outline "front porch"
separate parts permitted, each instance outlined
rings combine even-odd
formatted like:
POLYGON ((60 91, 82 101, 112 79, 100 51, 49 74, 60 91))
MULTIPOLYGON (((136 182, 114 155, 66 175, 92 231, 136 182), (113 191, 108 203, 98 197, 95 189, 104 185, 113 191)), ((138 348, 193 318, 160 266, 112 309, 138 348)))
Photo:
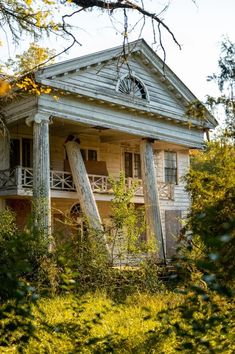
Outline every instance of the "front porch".
MULTIPOLYGON (((16 168, 1 170, 0 173, 0 196, 10 196, 14 195, 21 196, 31 196, 33 189, 33 168, 18 166, 16 168)), ((50 186, 52 197, 67 198, 77 198, 76 188, 71 173, 66 171, 60 171, 50 170, 50 186)), ((109 176, 90 174, 88 174, 89 181, 93 192, 95 196, 102 195, 107 197, 107 200, 111 200, 113 195, 112 184, 109 176)), ((160 200, 174 200, 174 184, 167 184, 163 182, 158 182, 159 196, 160 200)), ((135 193, 135 197, 138 197, 138 202, 144 202, 143 186, 142 179, 132 178, 125 178, 126 186, 127 188, 131 188, 135 183, 136 188, 135 193)))

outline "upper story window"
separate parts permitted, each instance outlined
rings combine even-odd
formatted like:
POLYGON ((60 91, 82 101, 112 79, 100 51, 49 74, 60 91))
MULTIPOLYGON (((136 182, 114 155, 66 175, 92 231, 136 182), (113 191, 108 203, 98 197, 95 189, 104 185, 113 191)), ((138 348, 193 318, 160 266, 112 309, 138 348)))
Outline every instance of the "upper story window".
POLYGON ((125 156, 124 154, 125 160, 125 177, 129 177, 141 179, 141 165, 140 154, 136 153, 129 152, 125 152, 125 156))
POLYGON ((117 87, 117 91, 121 92, 121 93, 129 95, 135 98, 145 99, 147 100, 148 99, 148 95, 147 90, 143 82, 138 78, 132 75, 126 75, 120 79, 117 87))
POLYGON ((84 161, 96 161, 98 160, 97 155, 97 150, 89 149, 81 149, 81 153, 84 161))
POLYGON ((168 183, 173 184, 177 184, 177 153, 172 151, 165 151, 164 154, 165 175, 165 182, 168 183))
POLYGON ((14 138, 10 140, 10 168, 14 168, 17 166, 29 167, 33 167, 33 140, 28 138, 14 138))

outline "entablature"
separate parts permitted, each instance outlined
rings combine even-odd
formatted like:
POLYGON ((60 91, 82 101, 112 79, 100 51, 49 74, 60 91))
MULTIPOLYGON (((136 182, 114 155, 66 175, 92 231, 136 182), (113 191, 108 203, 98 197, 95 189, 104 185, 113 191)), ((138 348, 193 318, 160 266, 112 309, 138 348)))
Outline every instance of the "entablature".
POLYGON ((47 86, 52 85, 56 95, 63 91, 63 97, 69 97, 74 101, 73 106, 79 104, 79 100, 83 100, 90 104, 94 103, 102 106, 107 105, 107 109, 111 109, 114 108, 122 110, 127 110, 131 113, 141 114, 170 121, 180 124, 187 125, 193 127, 198 127, 198 129, 209 128, 209 129, 214 127, 208 121, 204 121, 189 117, 187 117, 183 110, 177 112, 177 109, 171 109, 171 107, 167 107, 159 103, 157 105, 137 97, 130 98, 129 96, 125 96, 117 92, 115 95, 107 89, 96 91, 85 88, 81 88, 75 85, 62 83, 55 80, 51 84, 50 80, 44 80, 40 82, 47 86))

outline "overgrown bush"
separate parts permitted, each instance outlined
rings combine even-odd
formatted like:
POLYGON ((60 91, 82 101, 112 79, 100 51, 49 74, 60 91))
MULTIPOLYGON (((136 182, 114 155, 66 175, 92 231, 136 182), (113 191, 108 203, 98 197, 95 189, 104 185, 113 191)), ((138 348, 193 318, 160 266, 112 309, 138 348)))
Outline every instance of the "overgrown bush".
POLYGON ((224 140, 210 143, 204 152, 200 152, 192 158, 191 168, 186 177, 187 189, 191 196, 192 204, 191 211, 189 215, 188 228, 193 236, 192 242, 200 242, 199 248, 204 249, 198 260, 198 266, 205 271, 216 273, 222 281, 222 279, 233 280, 235 271, 234 255, 235 251, 235 173, 235 150, 234 146, 224 140))
POLYGON ((124 175, 121 172, 119 180, 110 180, 114 194, 114 198, 111 203, 112 213, 111 221, 109 225, 105 230, 110 249, 110 257, 109 260, 103 246, 103 235, 99 232, 92 230, 86 224, 85 231, 82 235, 79 227, 76 228, 76 220, 70 220, 69 224, 74 225, 74 230, 70 238, 64 237, 61 235, 55 235, 55 248, 54 257, 60 271, 61 285, 61 289, 72 288, 83 293, 87 291, 95 291, 98 289, 105 289, 111 296, 125 297, 133 291, 150 291, 161 288, 162 284, 158 278, 158 271, 155 260, 155 249, 151 242, 141 238, 145 230, 144 210, 141 208, 136 209, 132 201, 137 186, 134 183, 131 188, 127 188, 124 175))
POLYGON ((36 301, 38 297, 35 289, 30 282, 34 276, 34 272, 39 268, 40 260, 40 256, 45 252, 43 244, 38 241, 37 236, 34 238, 30 232, 20 232, 16 227, 14 214, 8 210, 0 211, 0 316, 1 320, 0 331, 0 345, 8 347, 16 344, 20 350, 33 334, 35 329, 33 324, 32 305, 36 301))

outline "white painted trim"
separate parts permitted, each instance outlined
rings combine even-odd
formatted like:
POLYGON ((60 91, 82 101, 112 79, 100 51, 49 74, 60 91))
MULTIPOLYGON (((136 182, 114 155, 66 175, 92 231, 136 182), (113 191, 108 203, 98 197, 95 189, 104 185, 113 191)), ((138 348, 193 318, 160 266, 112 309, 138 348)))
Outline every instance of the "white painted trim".
MULTIPOLYGON (((95 65, 115 59, 123 55, 123 46, 117 46, 119 47, 112 48, 98 52, 90 54, 85 56, 49 66, 41 70, 36 73, 36 81, 39 82, 45 79, 53 77, 66 73, 73 72, 79 68, 86 67, 86 68, 91 65, 95 65)), ((160 75, 164 77, 166 82, 175 89, 177 93, 183 97, 188 103, 192 101, 197 99, 196 97, 186 86, 162 60, 150 47, 142 38, 138 40, 128 44, 128 50, 133 54, 141 55, 160 75)), ((208 112, 208 120, 214 128, 218 124, 214 117, 208 112)), ((50 80, 53 87, 53 80, 50 80)))
POLYGON ((57 103, 49 96, 44 96, 42 95, 39 100, 39 106, 40 110, 47 112, 56 117, 83 123, 93 126, 95 121, 98 125, 139 136, 151 138, 186 146, 201 148, 204 143, 203 136, 199 130, 195 128, 188 129, 188 127, 178 126, 169 122, 163 118, 159 120, 141 115, 132 115, 127 111, 124 110, 120 111, 112 110, 107 107, 96 105, 87 105, 86 103, 82 102, 78 105, 76 101, 72 101, 68 98, 62 97, 57 103), (180 135, 175 131, 181 129, 180 135))

